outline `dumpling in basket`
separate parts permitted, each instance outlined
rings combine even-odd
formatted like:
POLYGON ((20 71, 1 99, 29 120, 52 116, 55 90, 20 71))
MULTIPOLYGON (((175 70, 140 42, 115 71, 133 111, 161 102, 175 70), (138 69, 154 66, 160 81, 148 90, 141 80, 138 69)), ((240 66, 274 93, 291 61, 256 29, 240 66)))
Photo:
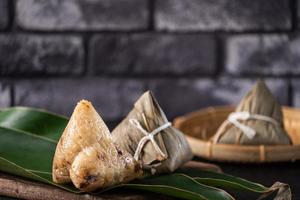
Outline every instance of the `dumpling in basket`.
POLYGON ((291 141, 283 126, 283 116, 281 107, 263 81, 259 80, 256 83, 249 93, 244 97, 234 112, 230 114, 225 122, 221 125, 213 139, 214 143, 238 144, 257 145, 263 144, 268 145, 291 144, 291 141))

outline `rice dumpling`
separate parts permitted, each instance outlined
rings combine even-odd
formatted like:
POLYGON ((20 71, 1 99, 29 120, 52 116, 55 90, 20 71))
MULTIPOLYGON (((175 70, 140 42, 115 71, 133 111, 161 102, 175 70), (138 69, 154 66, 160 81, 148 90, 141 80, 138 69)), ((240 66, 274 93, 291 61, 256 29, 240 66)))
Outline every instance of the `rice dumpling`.
POLYGON ((142 175, 141 165, 127 152, 113 143, 110 132, 105 124, 90 102, 82 100, 77 105, 57 145, 53 163, 53 181, 57 183, 66 183, 72 181, 75 186, 81 190, 86 191, 91 191, 97 189, 106 187, 120 183, 127 182, 142 175))
POLYGON ((283 117, 282 110, 280 105, 273 96, 263 81, 259 80, 254 86, 251 90, 242 100, 236 109, 234 113, 231 113, 225 122, 221 125, 213 139, 213 143, 239 144, 258 145, 265 144, 263 145, 268 145, 291 144, 291 141, 288 135, 284 129, 283 122, 283 117))
POLYGON ((151 171, 153 173, 157 173, 172 172, 179 167, 191 159, 193 155, 192 154, 188 143, 183 134, 178 130, 171 126, 171 124, 167 119, 164 113, 150 91, 147 91, 135 102, 134 107, 123 121, 113 130, 112 135, 114 141, 122 148, 126 150, 138 160, 142 162, 143 169, 151 171))

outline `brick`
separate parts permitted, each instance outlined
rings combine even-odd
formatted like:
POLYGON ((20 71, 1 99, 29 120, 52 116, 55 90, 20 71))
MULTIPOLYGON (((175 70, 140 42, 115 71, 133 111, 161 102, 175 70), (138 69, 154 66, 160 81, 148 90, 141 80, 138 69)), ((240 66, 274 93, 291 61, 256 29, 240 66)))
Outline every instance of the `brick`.
POLYGON ((147 0, 95 0, 91 1, 71 0, 66 0, 62 1, 56 0, 42 0, 38 1, 34 0, 19 0, 17 3, 17 22, 22 28, 40 30, 120 30, 143 29, 148 28, 148 12, 147 8, 148 2, 147 0))
POLYGON ((261 36, 255 35, 247 35, 233 36, 228 38, 226 44, 226 62, 225 67, 227 72, 234 75, 243 75, 247 74, 254 75, 275 75, 300 74, 300 39, 299 35, 292 37, 283 34, 279 35, 273 34, 266 34, 261 36))
MULTIPOLYGON (((217 80, 207 79, 159 79, 150 81, 149 86, 148 84, 149 89, 153 91, 166 115, 171 119, 177 116, 206 107, 221 105, 235 105, 239 103, 242 98, 251 88, 255 80, 251 79, 242 79, 222 78, 217 80)), ((265 81, 276 98, 285 106, 288 102, 288 86, 285 81, 274 79, 269 79, 265 81)))
POLYGON ((299 31, 300 25, 300 5, 299 1, 295 1, 295 3, 297 6, 297 27, 299 31))
POLYGON ((1 82, 0 83, 0 97, 1 95, 0 102, 0 108, 5 108, 10 106, 11 104, 11 97, 10 86, 8 84, 1 82))
POLYGON ((6 28, 8 24, 9 17, 8 14, 8 1, 6 0, 0 0, 0 30, 6 28))
POLYGON ((131 35, 125 34, 117 34, 113 35, 104 34, 95 36, 91 41, 90 46, 90 66, 92 73, 100 74, 105 73, 115 73, 120 74, 128 72, 138 74, 174 74, 178 75, 185 74, 213 74, 215 71, 215 62, 217 58, 215 54, 216 46, 215 40, 213 36, 198 34, 135 34, 131 35))
POLYGON ((144 84, 139 81, 128 79, 109 79, 101 78, 97 79, 93 78, 94 79, 60 79, 38 80, 29 80, 19 81, 15 83, 15 105, 29 106, 43 108, 63 115, 70 116, 77 102, 82 99, 86 99, 91 101, 99 113, 104 119, 106 121, 113 121, 118 120, 125 116, 127 113, 133 106, 134 101, 143 93, 144 84))
POLYGON ((266 1, 256 0, 200 0, 164 0, 162 1, 156 1, 155 12, 155 24, 157 29, 180 31, 198 30, 209 31, 221 30, 230 31, 239 31, 260 30, 264 31, 277 30, 287 30, 291 29, 291 12, 289 4, 289 0, 270 0, 266 1))
MULTIPOLYGON (((153 91, 163 109, 166 113, 170 120, 176 116, 205 107, 219 105, 237 104, 250 88, 255 81, 251 79, 236 79, 222 78, 215 81, 210 79, 155 79, 147 80, 107 78, 103 78, 97 79, 93 78, 91 79, 60 79, 38 80, 29 80, 19 81, 15 83, 15 104, 17 105, 37 107, 47 109, 51 111, 70 116, 77 102, 82 98, 92 101, 96 108, 106 121, 116 121, 127 115, 134 103, 146 88, 153 91)), ((288 87, 286 82, 279 79, 267 79, 267 83, 271 90, 283 105, 287 104, 288 98, 288 87)))
POLYGON ((84 54, 83 50, 83 46, 81 38, 74 36, 48 36, 31 34, 27 35, 19 34, 16 35, 12 34, 6 35, 2 34, 0 37, 0 74, 5 75, 41 75, 45 74, 49 75, 64 74, 80 74, 83 70, 83 58, 84 54))

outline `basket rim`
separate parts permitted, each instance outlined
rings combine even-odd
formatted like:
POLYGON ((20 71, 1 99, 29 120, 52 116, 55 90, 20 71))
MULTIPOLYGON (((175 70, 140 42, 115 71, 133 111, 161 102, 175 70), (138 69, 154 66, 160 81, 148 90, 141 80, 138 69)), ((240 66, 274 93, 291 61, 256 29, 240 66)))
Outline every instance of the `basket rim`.
MULTIPOLYGON (((259 145, 230 144, 212 143, 212 141, 206 140, 201 139, 186 133, 185 134, 189 142, 197 146, 198 149, 203 148, 203 152, 197 151, 196 155, 213 160, 231 161, 246 162, 267 162, 284 161, 300 159, 300 144, 293 144, 268 145, 263 144, 259 145), (216 149, 222 149, 226 151, 235 153, 235 151, 247 151, 251 153, 264 152, 262 153, 269 152, 273 152, 271 151, 283 153, 287 152, 295 155, 288 158, 282 158, 278 160, 267 160, 263 159, 263 160, 259 159, 254 161, 249 161, 245 160, 241 161, 233 157, 231 158, 220 158, 217 154, 213 155, 212 151, 216 149)), ((223 110, 226 111, 234 110, 235 106, 231 105, 223 106, 212 106, 191 112, 181 116, 175 118, 173 122, 176 128, 181 129, 185 122, 190 120, 196 117, 207 115, 211 118, 215 113, 216 110, 219 111, 223 110)), ((283 111, 287 112, 291 111, 300 113, 300 109, 287 106, 282 106, 283 111)), ((300 120, 300 114, 299 117, 300 120)))

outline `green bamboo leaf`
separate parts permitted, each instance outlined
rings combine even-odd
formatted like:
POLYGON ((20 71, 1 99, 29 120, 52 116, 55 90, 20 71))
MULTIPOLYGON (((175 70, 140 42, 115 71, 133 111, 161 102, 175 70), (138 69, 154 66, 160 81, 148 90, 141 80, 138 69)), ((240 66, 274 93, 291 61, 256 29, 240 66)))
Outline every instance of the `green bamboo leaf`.
MULTIPOLYGON (((52 180, 51 173, 51 166, 56 144, 48 140, 32 134, 31 135, 24 132, 18 132, 15 130, 11 130, 7 128, 0 127, 0 170, 16 175, 28 178, 57 186, 72 192, 79 193, 77 189, 71 186, 55 184, 52 180)), ((218 189, 200 184, 193 180, 193 179, 183 175, 170 174, 164 176, 146 179, 130 184, 124 184, 117 187, 124 187, 155 192, 167 195, 189 199, 197 199, 201 200, 206 199, 225 199, 223 200, 233 199, 230 195, 223 191, 218 189)))
POLYGON ((55 142, 58 141, 62 133, 68 122, 68 118, 49 112, 39 109, 23 107, 13 107, 0 111, 0 126, 29 133, 37 135, 46 138, 55 142))
MULTIPOLYGON (((56 142, 67 123, 67 119, 44 111, 27 108, 12 108, 0 112, 0 170, 6 172, 57 186, 64 189, 73 192, 77 193, 81 192, 72 186, 56 184, 52 181, 51 171, 52 165, 52 160, 55 152, 56 142)), ((179 175, 172 174, 159 177, 154 177, 132 183, 125 184, 115 187, 106 189, 105 191, 115 188, 122 187, 150 191, 154 192, 186 199, 197 199, 201 200, 212 199, 219 199, 223 200, 233 199, 229 194, 222 190, 201 184, 189 177, 184 175, 179 175)))
POLYGON ((212 171, 199 170, 191 169, 187 170, 183 169, 178 169, 177 172, 186 174, 194 178, 197 182, 208 185, 225 189, 234 189, 244 191, 248 191, 258 193, 262 193, 266 192, 270 189, 260 184, 256 183, 240 178, 229 175, 228 174, 211 172, 212 171))
POLYGON ((174 174, 163 175, 149 178, 136 181, 137 184, 131 183, 133 184, 127 184, 126 187, 137 189, 154 192, 159 193, 167 194, 167 195, 175 197, 179 197, 183 199, 192 199, 190 200, 197 199, 222 199, 233 200, 233 197, 223 190, 219 189, 199 183, 190 177, 184 174, 172 173, 174 174))
MULTIPOLYGON (((14 107, 0 112, 0 171, 6 172, 57 186, 66 190, 76 193, 81 192, 71 185, 62 185, 52 182, 51 172, 53 155, 55 150, 56 144, 68 121, 66 117, 61 116, 41 110, 22 107, 14 107)), ((268 188, 262 185, 239 178, 225 174, 222 174, 206 171, 190 169, 188 170, 178 170, 177 172, 182 174, 173 174, 162 176, 149 178, 135 182, 118 186, 104 190, 105 191, 116 188, 123 187, 149 191, 187 199, 233 199, 230 195, 224 191, 213 187, 225 189, 233 189, 264 194, 272 192, 276 190, 280 187, 284 187, 289 191, 288 185, 284 184, 275 185, 274 187, 268 188)))
POLYGON ((112 187, 101 191, 94 194, 99 194, 103 192, 120 188, 137 189, 139 190, 163 194, 174 197, 183 199, 196 200, 208 200, 212 199, 212 200, 216 199, 223 200, 235 200, 232 196, 225 191, 220 189, 209 186, 207 186, 197 182, 192 178, 184 174, 175 173, 169 174, 157 176, 151 176, 147 178, 133 181, 133 182, 112 187))
POLYGON ((2 127, 0 127, 0 171, 1 171, 38 181, 54 185, 72 192, 80 192, 75 187, 66 185, 60 185, 52 182, 51 171, 52 173, 52 162, 53 156, 55 151, 56 143, 40 137, 39 135, 29 134, 25 132, 18 131, 2 127))
POLYGON ((178 172, 183 173, 192 177, 199 183, 227 190, 238 192, 238 191, 249 192, 260 194, 260 199, 266 198, 272 194, 277 192, 276 199, 290 200, 292 195, 290 188, 288 184, 278 182, 274 183, 271 187, 266 187, 260 184, 256 183, 240 178, 232 176, 227 174, 219 173, 208 171, 191 169, 187 170, 183 169, 179 169, 178 172))

